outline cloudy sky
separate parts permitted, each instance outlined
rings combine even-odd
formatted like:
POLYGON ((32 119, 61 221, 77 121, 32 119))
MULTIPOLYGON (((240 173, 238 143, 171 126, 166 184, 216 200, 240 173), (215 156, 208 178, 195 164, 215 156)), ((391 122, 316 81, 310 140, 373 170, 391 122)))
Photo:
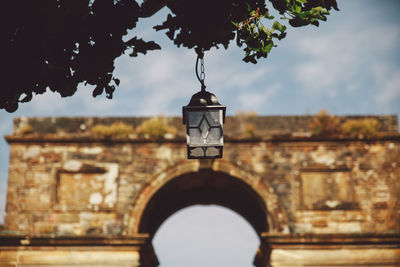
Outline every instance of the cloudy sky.
MULTIPOLYGON (((334 114, 400 114, 400 15, 400 1, 354 0, 338 0, 340 12, 333 11, 327 22, 318 27, 289 28, 287 37, 281 41, 268 58, 255 65, 242 62, 243 52, 232 45, 228 50, 215 49, 205 54, 206 88, 215 93, 221 103, 227 106, 228 115, 233 115, 238 111, 254 111, 261 115, 289 115, 314 114, 324 108, 334 114)), ((0 135, 12 133, 12 118, 22 116, 123 116, 180 115, 182 106, 187 104, 191 95, 200 88, 194 72, 195 52, 184 48, 176 48, 162 32, 156 32, 151 28, 167 16, 168 10, 164 8, 152 18, 140 21, 139 27, 130 34, 141 36, 146 40, 156 40, 163 49, 137 58, 121 57, 116 63, 116 76, 122 80, 111 101, 103 96, 91 98, 92 88, 82 86, 73 97, 62 99, 57 94, 49 93, 37 96, 29 103, 21 105, 17 112, 11 114, 0 110, 0 135)), ((183 210, 174 215, 163 224, 155 238, 155 246, 163 267, 176 266, 186 257, 194 259, 195 254, 199 256, 196 261, 203 267, 207 258, 202 254, 208 251, 210 256, 219 247, 219 255, 227 255, 219 263, 214 260, 206 266, 249 266, 258 242, 254 232, 242 218, 228 210, 216 207, 196 207, 183 210), (210 253, 209 233, 213 236, 221 236, 221 243, 215 244, 210 253), (174 240, 175 228, 184 233, 181 240, 174 240), (185 253, 174 254, 174 248, 184 245, 185 253), (223 262, 237 255, 236 264, 223 262), (191 242, 189 247, 186 242, 191 242)), ((9 148, 5 140, 0 140, 0 219, 4 216, 5 197, 9 148)))

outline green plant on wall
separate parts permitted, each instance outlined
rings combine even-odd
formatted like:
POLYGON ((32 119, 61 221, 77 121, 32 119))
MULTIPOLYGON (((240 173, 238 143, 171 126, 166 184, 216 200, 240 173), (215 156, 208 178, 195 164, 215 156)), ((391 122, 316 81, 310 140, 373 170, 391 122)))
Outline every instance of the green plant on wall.
POLYGON ((342 126, 342 131, 346 136, 355 137, 371 137, 376 135, 379 129, 379 121, 373 118, 365 118, 360 120, 353 119, 347 120, 342 126))
POLYGON ((115 137, 128 137, 133 134, 134 134, 134 130, 133 126, 125 124, 126 123, 120 122, 115 122, 110 125, 96 124, 92 129, 92 133, 96 136, 108 138, 115 137))
POLYGON ((320 136, 332 135, 341 133, 340 132, 340 123, 339 119, 335 116, 334 115, 330 115, 328 111, 324 110, 322 110, 318 112, 318 113, 312 120, 310 124, 310 127, 312 130, 313 135, 320 136))
POLYGON ((27 124, 24 124, 20 126, 17 130, 17 134, 22 135, 33 134, 35 131, 33 127, 31 125, 27 124))
POLYGON ((379 121, 374 118, 370 118, 348 119, 341 123, 338 117, 329 114, 329 112, 325 110, 321 110, 311 121, 310 125, 313 135, 318 136, 337 135, 341 135, 346 137, 357 138, 372 137, 376 135, 379 130, 380 126, 379 121))
POLYGON ((136 132, 139 137, 145 138, 149 138, 162 139, 168 137, 168 135, 172 135, 173 137, 176 133, 176 129, 175 128, 168 125, 166 119, 162 116, 157 116, 159 117, 155 117, 145 120, 137 127, 136 132))

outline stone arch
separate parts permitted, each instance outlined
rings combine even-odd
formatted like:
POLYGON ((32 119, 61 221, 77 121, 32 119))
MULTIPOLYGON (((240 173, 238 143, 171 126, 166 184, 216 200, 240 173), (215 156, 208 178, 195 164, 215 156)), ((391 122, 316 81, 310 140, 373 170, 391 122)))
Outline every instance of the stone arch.
POLYGON ((131 235, 142 233, 148 233, 152 237, 164 220, 177 211, 185 207, 196 204, 215 204, 228 207, 244 217, 253 227, 260 236, 262 232, 269 232, 270 234, 285 233, 289 232, 287 216, 279 201, 278 197, 271 186, 259 176, 246 172, 226 160, 185 160, 160 172, 152 177, 141 189, 130 207, 128 220, 125 228, 126 234, 131 235))

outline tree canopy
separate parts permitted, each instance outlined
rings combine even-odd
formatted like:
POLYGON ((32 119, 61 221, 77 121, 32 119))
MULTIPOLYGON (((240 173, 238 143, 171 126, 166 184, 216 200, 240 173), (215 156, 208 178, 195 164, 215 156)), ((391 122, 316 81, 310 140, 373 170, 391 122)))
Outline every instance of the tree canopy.
POLYGON ((170 9, 170 13, 161 25, 153 25, 155 30, 165 32, 175 45, 204 51, 222 46, 226 49, 235 40, 237 45, 244 50, 244 61, 254 63, 261 58, 266 58, 277 41, 286 37, 286 20, 291 27, 311 25, 318 26, 320 21, 324 21, 332 8, 338 10, 336 0, 204 0, 200 1, 190 0, 145 0, 141 6, 134 0, 15 0, 2 2, 3 18, 1 36, 3 47, 2 69, 3 85, 0 94, 0 108, 13 113, 21 102, 29 102, 34 94, 41 94, 48 90, 59 93, 63 97, 75 94, 78 84, 83 83, 95 86, 93 97, 105 93, 107 98, 111 98, 120 81, 113 73, 115 59, 125 53, 135 58, 139 53, 145 54, 151 50, 162 48, 152 40, 145 41, 138 36, 125 40, 129 30, 135 28, 139 18, 150 11, 150 15, 165 5, 170 9), (270 15, 270 9, 275 9, 280 15, 278 19, 270 15))

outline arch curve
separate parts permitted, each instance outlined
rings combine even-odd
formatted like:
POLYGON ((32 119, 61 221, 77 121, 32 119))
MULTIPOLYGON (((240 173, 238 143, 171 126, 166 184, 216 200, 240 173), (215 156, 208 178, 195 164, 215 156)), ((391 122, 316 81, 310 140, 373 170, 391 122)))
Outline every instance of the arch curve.
POLYGON ((259 235, 263 232, 278 233, 288 233, 288 227, 286 214, 280 204, 279 200, 272 187, 259 176, 247 173, 226 160, 215 160, 211 161, 199 160, 186 160, 166 169, 152 177, 141 189, 130 207, 129 216, 125 229, 127 234, 148 233, 152 237, 161 224, 173 213, 187 206, 198 204, 217 204, 232 209, 245 218, 254 228, 259 235))

